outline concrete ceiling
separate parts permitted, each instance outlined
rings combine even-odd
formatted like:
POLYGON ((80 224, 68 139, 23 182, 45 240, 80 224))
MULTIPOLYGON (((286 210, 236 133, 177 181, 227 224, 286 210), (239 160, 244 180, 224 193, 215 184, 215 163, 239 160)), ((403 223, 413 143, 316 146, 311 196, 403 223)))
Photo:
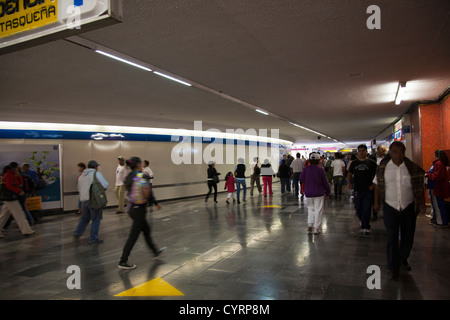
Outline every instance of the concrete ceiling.
MULTIPOLYGON (((450 0, 354 0, 350 1, 324 0, 174 0, 168 1, 132 0, 123 2, 123 19, 121 23, 80 34, 77 39, 93 42, 182 77, 199 85, 187 87, 150 73, 102 56, 86 48, 65 40, 59 40, 0 56, 0 120, 161 127, 192 129, 194 121, 203 120, 203 129, 279 129, 281 138, 304 144, 319 142, 316 135, 288 123, 294 122, 341 141, 367 141, 376 137, 408 109, 413 102, 438 98, 450 85, 450 0), (370 15, 365 11, 374 3, 381 9, 381 29, 369 30, 365 24, 370 15), (393 103, 399 81, 408 81, 404 101, 398 106, 393 103), (244 104, 259 107, 277 116, 266 116, 258 113, 244 104), (237 100, 224 99, 221 94, 237 100)), ((334 140, 322 138, 321 143, 334 140)))

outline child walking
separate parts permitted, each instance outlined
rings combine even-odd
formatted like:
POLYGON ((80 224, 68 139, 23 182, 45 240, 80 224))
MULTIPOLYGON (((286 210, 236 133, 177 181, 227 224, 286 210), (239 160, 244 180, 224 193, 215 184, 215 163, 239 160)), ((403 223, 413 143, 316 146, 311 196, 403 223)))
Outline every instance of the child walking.
POLYGON ((228 172, 225 178, 225 190, 229 191, 228 192, 226 203, 229 204, 229 199, 233 198, 233 204, 236 201, 234 197, 235 187, 235 180, 232 172, 228 172))

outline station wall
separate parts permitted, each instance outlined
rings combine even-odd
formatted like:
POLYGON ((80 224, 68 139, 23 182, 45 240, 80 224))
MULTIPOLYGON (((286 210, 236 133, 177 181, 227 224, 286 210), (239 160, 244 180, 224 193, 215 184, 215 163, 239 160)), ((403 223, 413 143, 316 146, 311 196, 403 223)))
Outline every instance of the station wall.
MULTIPOLYGON (((77 165, 80 161, 87 164, 89 160, 96 160, 100 165, 99 170, 110 184, 107 191, 108 206, 116 206, 118 202, 114 194, 115 174, 118 163, 118 156, 130 157, 137 156, 150 162, 150 167, 154 174, 153 186, 155 195, 158 200, 166 200, 205 195, 208 191, 207 182, 207 162, 203 158, 201 162, 194 163, 194 158, 200 151, 201 155, 212 144, 204 143, 198 144, 189 149, 184 149, 183 159, 191 159, 190 163, 186 161, 180 164, 175 164, 172 160, 173 150, 180 146, 179 142, 155 141, 84 140, 68 139, 0 139, 0 144, 51 145, 61 144, 61 175, 63 200, 62 205, 64 211, 76 210, 78 201, 77 181, 78 175, 77 165), (198 150, 200 145, 202 150, 198 150)), ((217 192, 224 192, 224 178, 227 172, 234 170, 238 158, 243 157, 247 166, 246 177, 247 186, 249 186, 254 154, 248 145, 244 147, 236 143, 230 147, 223 144, 223 161, 217 160, 216 169, 221 174, 217 192), (230 163, 231 158, 236 160, 230 163)), ((276 173, 281 152, 272 155, 270 147, 258 146, 258 155, 268 155, 276 173)), ((21 161, 15 158, 10 161, 21 161)), ((265 160, 261 158, 260 163, 265 160)))

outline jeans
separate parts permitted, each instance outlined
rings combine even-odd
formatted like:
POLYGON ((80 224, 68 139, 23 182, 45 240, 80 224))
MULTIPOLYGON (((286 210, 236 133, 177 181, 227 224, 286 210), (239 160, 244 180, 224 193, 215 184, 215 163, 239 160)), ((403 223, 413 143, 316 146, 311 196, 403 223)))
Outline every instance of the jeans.
POLYGON ((299 197, 299 179, 301 172, 294 172, 293 175, 293 179, 294 189, 296 197, 299 197))
POLYGON ((284 194, 287 189, 288 192, 292 191, 291 190, 289 182, 289 178, 280 178, 281 188, 281 193, 284 194))
POLYGON ((29 210, 27 209, 26 204, 26 197, 24 196, 19 196, 19 201, 23 210, 30 225, 30 226, 34 224, 34 219, 31 214, 29 210))
POLYGON ((212 180, 208 180, 207 183, 209 190, 206 196, 205 202, 206 201, 207 201, 209 197, 212 192, 212 188, 214 188, 214 201, 217 201, 217 183, 212 180))
POLYGON ((240 199, 240 196, 241 184, 243 189, 244 194, 243 199, 245 202, 246 194, 246 183, 245 179, 236 178, 235 180, 237 188, 237 201, 241 200, 240 199))
POLYGON ((371 229, 370 223, 371 213, 373 202, 374 194, 374 190, 366 190, 364 191, 357 191, 355 198, 355 207, 357 215, 361 222, 361 229, 371 229))
POLYGON ((82 213, 77 227, 73 234, 77 237, 82 235, 90 221, 92 221, 91 226, 89 241, 89 243, 93 243, 99 240, 98 234, 99 232, 100 224, 102 217, 102 209, 98 210, 91 207, 89 201, 82 201, 81 204, 82 213))
POLYGON ((433 213, 432 222, 439 225, 446 226, 448 225, 448 216, 444 199, 435 195, 431 195, 431 202, 433 209, 433 213))
POLYGON ((342 191, 343 179, 344 181, 343 176, 334 176, 333 178, 334 190, 334 194, 337 195, 342 195, 342 191))
POLYGON ((155 254, 157 253, 157 249, 151 238, 151 229, 146 219, 146 206, 131 205, 131 207, 128 213, 133 220, 133 222, 129 236, 127 241, 123 249, 123 252, 119 263, 123 263, 127 262, 129 256, 141 232, 143 233, 146 242, 151 251, 155 254))
POLYGON ((253 195, 253 191, 255 183, 256 183, 257 188, 259 193, 261 193, 262 189, 260 182, 260 177, 258 174, 257 176, 253 175, 252 174, 250 182, 251 184, 250 194, 253 195))
POLYGON ((416 225, 416 220, 417 216, 415 212, 415 205, 414 202, 400 212, 385 203, 383 209, 383 217, 387 232, 387 254, 388 266, 391 271, 399 268, 401 263, 406 263, 411 251, 413 244, 416 225))

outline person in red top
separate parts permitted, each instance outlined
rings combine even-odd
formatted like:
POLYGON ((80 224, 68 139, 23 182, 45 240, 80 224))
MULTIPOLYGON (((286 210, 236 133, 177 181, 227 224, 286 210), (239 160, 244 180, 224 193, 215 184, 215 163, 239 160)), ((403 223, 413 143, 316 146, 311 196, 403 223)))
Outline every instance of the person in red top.
POLYGON ((450 175, 449 161, 447 156, 443 150, 435 150, 435 159, 433 162, 433 172, 429 172, 425 175, 429 180, 434 181, 434 185, 432 201, 433 211, 433 216, 430 222, 432 225, 446 227, 448 226, 448 214, 445 203, 445 199, 450 197, 449 177, 450 175))
MULTIPOLYGON (((30 226, 26 218, 25 214, 19 201, 19 196, 23 196, 24 192, 22 188, 23 180, 19 172, 19 167, 16 162, 12 162, 4 169, 4 173, 2 177, 2 184, 4 184, 6 198, 2 198, 3 204, 0 216, 0 227, 3 227, 11 215, 12 215, 21 231, 25 235, 29 235, 35 232, 30 226)), ((0 237, 5 237, 1 234, 0 232, 0 237)))
POLYGON ((225 178, 225 190, 229 191, 228 192, 226 203, 229 204, 229 199, 233 198, 233 204, 236 201, 234 197, 235 187, 235 180, 232 172, 228 172, 228 173, 225 178))

